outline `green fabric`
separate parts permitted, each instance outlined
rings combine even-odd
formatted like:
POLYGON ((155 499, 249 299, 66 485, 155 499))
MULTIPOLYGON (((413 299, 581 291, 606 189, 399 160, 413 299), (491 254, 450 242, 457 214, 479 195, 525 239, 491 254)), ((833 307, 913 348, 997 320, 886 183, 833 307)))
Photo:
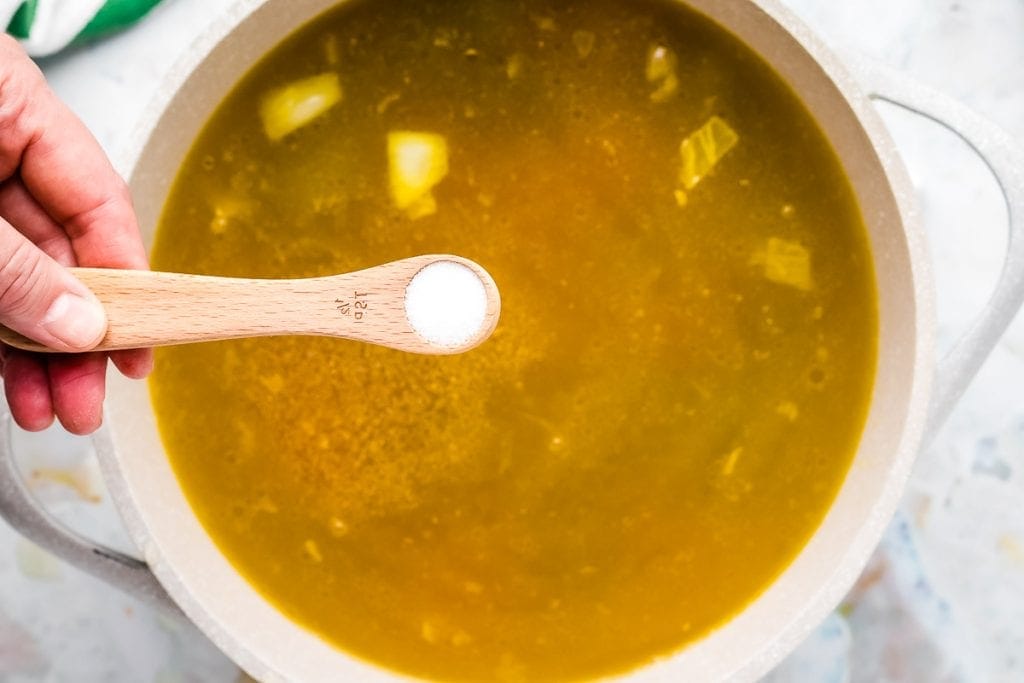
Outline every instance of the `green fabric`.
POLYGON ((27 0, 17 10, 7 28, 7 32, 16 38, 23 39, 27 38, 35 18, 37 4, 37 0, 27 0))
MULTIPOLYGON (((130 25, 141 18, 160 2, 160 0, 108 0, 93 19, 86 25, 72 43, 78 43, 100 37, 124 28, 130 25)), ((17 10, 5 31, 18 39, 25 39, 29 37, 36 15, 38 0, 26 0, 17 10)))
MULTIPOLYGON (((108 0, 97 14, 84 28, 74 40, 73 44, 91 40, 126 27, 130 25, 141 18, 160 2, 160 0, 108 0)), ((36 0, 31 0, 33 5, 36 0)))

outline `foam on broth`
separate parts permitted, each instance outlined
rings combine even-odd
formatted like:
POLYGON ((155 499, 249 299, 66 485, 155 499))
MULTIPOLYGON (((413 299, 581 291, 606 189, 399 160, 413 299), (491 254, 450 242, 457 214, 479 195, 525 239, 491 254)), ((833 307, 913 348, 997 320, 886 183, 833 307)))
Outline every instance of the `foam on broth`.
MULTIPOLYGON (((306 338, 253 339, 159 350, 151 387, 162 436, 192 508, 227 558, 265 597, 298 622, 359 657, 408 674, 455 681, 572 680, 621 672, 682 648, 743 608, 792 560, 822 519, 846 473, 863 427, 875 367, 877 312, 868 240, 850 189, 830 146, 795 96, 755 54, 705 18, 666 0, 348 2, 288 39, 254 68, 216 111, 187 158, 167 203, 152 257, 159 269, 258 277, 324 276, 423 253, 455 253, 478 261, 495 277, 503 297, 502 321, 487 344, 459 357, 426 357, 337 340, 306 338)), ((357 313, 358 293, 339 293, 339 316, 357 313)))

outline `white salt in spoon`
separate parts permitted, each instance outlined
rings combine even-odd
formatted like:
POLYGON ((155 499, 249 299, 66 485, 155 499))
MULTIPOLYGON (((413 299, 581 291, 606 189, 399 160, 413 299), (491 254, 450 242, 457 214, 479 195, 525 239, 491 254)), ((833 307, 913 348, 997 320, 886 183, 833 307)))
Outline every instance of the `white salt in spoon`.
MULTIPOLYGON (((95 350, 115 350, 237 338, 282 335, 319 335, 358 340, 410 352, 429 354, 457 354, 473 348, 488 338, 497 324, 501 302, 496 284, 483 268, 468 259, 447 255, 424 255, 397 261, 350 273, 308 279, 246 279, 144 271, 75 268, 70 270, 97 296, 104 306, 108 321, 107 333, 95 350)), ((29 351, 53 351, 6 328, 0 327, 0 342, 29 351)))

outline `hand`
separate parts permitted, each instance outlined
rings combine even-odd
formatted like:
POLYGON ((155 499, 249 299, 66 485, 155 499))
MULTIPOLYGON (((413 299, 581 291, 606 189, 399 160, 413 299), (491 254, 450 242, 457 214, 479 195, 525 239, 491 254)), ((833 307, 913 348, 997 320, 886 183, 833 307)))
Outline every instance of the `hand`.
MULTIPOLYGON (((82 353, 96 346, 106 332, 106 319, 101 306, 87 288, 65 270, 66 265, 142 269, 149 268, 128 190, 86 127, 50 90, 41 72, 13 39, 0 35, 0 323, 51 348, 82 353)), ((50 426, 55 415, 71 433, 88 434, 101 424, 107 353, 32 354, 0 346, 5 393, 14 419, 22 428, 36 432, 50 426)), ((144 378, 152 368, 152 352, 134 350, 110 353, 111 360, 125 376, 144 378)))

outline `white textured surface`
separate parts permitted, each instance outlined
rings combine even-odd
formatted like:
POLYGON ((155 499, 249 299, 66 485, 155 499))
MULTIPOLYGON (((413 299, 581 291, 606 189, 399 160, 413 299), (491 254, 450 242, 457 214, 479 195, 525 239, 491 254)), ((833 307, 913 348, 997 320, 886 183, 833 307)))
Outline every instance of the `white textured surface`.
POLYGON ((483 283, 471 269, 461 264, 450 261, 437 261, 420 270, 410 282, 406 290, 405 308, 408 319, 414 330, 431 343, 446 347, 460 346, 474 337, 480 330, 485 319, 487 306, 487 295, 483 283))
MULTIPOLYGON (((1024 681, 1024 389, 1024 326, 1017 320, 945 427, 921 456, 901 510, 864 576, 841 609, 769 678, 775 681, 1024 681)), ((26 548, 11 530, 0 524, 0 682, 233 682, 238 672, 193 631, 163 621, 115 591, 66 567, 53 568, 26 548)), ((1024 4, 1019 0, 977 0, 937 3, 932 0, 787 0, 788 4, 833 46, 860 50, 958 98, 1024 139, 1024 4)), ((1003 206, 983 167, 951 134, 888 108, 885 113, 918 189, 934 255, 939 301, 940 339, 948 345, 980 309, 996 278, 1005 236, 1003 206)), ((213 16, 228 6, 231 0, 165 0, 141 26, 102 44, 42 64, 53 85, 116 158, 162 76, 213 16)), ((82 487, 99 492, 87 442, 55 432, 18 440, 27 471, 72 471, 82 487)), ((36 487, 60 517, 83 532, 118 546, 126 542, 109 504, 89 502, 65 484, 42 477, 36 487)))

